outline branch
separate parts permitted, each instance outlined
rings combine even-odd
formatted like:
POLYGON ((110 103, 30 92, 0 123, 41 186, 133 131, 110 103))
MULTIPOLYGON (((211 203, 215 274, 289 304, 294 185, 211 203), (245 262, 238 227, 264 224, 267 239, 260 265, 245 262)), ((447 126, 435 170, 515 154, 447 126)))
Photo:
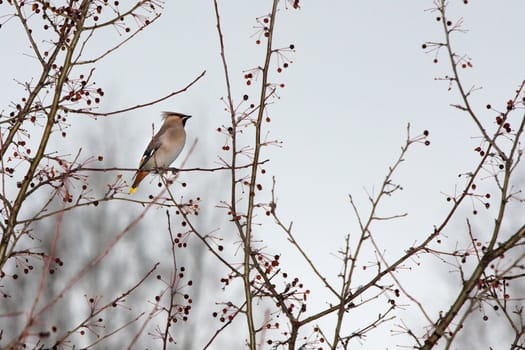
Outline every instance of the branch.
POLYGON ((84 114, 97 117, 100 116, 110 116, 127 112, 156 104, 188 90, 192 86, 205 75, 206 71, 205 70, 199 75, 191 82, 183 88, 179 90, 172 92, 165 96, 149 102, 144 103, 114 111, 110 112, 100 113, 86 110, 78 109, 73 109, 63 106, 59 107, 66 112, 74 113, 79 114, 84 114))

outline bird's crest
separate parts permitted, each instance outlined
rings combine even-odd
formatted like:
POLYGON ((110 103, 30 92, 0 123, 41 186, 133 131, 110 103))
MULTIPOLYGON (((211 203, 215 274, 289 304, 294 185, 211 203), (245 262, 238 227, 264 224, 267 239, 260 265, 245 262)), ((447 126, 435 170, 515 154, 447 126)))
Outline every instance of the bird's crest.
POLYGON ((173 116, 178 116, 182 118, 186 117, 186 115, 181 113, 176 112, 164 111, 161 114, 163 119, 165 120, 167 118, 173 116))

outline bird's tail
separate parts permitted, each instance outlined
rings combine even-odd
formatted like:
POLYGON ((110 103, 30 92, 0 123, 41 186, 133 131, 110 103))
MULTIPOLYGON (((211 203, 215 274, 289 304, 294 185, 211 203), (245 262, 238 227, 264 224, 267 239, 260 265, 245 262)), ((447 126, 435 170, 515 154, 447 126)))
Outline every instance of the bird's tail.
POLYGON ((133 183, 129 191, 130 194, 134 193, 141 182, 145 177, 148 173, 147 171, 140 171, 140 170, 135 174, 135 178, 133 183))

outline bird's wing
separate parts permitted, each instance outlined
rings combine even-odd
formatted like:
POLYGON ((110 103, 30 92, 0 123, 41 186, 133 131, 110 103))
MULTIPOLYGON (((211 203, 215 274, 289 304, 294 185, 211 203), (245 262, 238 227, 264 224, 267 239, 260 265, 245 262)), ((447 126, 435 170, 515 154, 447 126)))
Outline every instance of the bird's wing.
POLYGON ((139 169, 142 169, 147 162, 152 158, 155 153, 160 147, 161 145, 160 139, 157 134, 151 141, 147 147, 142 157, 139 165, 139 169))

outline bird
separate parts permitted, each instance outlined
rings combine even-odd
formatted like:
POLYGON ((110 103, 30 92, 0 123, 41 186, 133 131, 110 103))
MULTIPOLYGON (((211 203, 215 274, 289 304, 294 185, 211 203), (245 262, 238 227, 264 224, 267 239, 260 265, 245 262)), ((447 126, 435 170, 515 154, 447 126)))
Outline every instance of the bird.
POLYGON ((164 122, 160 129, 153 137, 146 149, 142 157, 137 170, 134 176, 134 181, 129 191, 130 194, 134 193, 141 182, 151 170, 162 168, 167 168, 180 154, 185 144, 186 138, 186 133, 184 128, 187 121, 192 116, 174 112, 162 112, 162 117, 164 122))

